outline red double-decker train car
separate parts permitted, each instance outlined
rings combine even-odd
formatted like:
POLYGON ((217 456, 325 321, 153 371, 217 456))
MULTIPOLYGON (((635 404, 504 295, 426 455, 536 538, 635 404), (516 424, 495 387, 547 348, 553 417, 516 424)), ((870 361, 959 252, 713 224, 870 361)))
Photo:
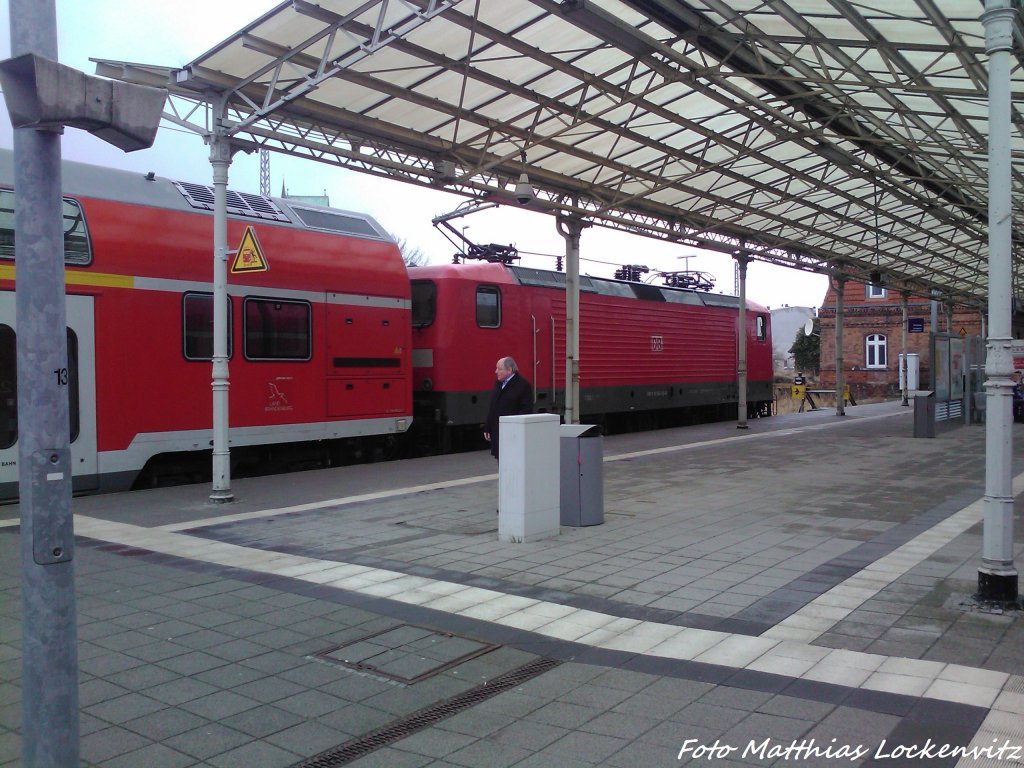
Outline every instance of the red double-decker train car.
MULTIPOLYGON (((536 411, 561 412, 564 407, 565 373, 565 274, 486 261, 411 269, 413 304, 413 395, 418 431, 428 430, 444 449, 449 441, 473 443, 485 418, 496 359, 511 355, 534 387, 536 411)), ((739 300, 732 296, 638 282, 580 276, 580 412, 584 422, 599 422, 615 428, 648 427, 735 418, 738 405, 737 342, 739 300)), ((749 416, 770 415, 772 396, 772 351, 769 311, 748 301, 746 324, 749 416)))
MULTIPOLYGON (((208 473, 212 417, 212 188, 66 162, 63 167, 65 251, 73 467, 75 491, 127 488, 144 475, 208 473)), ((411 422, 410 286, 401 253, 393 239, 371 217, 275 198, 229 192, 229 268, 230 440, 233 462, 244 461, 257 447, 287 445, 295 452, 308 447, 317 463, 331 462, 333 454, 358 451, 406 432, 411 422)), ((18 456, 14 237, 12 152, 0 152, 0 500, 17 496, 18 456)))

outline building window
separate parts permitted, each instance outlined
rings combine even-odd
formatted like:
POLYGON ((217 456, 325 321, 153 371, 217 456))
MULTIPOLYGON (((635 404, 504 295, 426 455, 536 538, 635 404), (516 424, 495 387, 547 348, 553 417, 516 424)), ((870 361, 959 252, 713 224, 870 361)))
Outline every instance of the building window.
POLYGON ((244 303, 244 349, 246 358, 252 360, 308 360, 311 356, 311 308, 308 302, 271 299, 259 299, 247 298, 244 303))
POLYGON ((500 293, 498 288, 494 286, 478 286, 476 290, 476 318, 478 327, 493 328, 499 327, 501 318, 500 305, 500 293))
POLYGON ((887 340, 885 335, 879 334, 873 334, 866 337, 866 368, 871 369, 885 369, 887 364, 886 349, 887 340))
POLYGON ((886 290, 883 286, 875 284, 866 284, 866 290, 865 297, 869 299, 882 299, 886 297, 886 290))

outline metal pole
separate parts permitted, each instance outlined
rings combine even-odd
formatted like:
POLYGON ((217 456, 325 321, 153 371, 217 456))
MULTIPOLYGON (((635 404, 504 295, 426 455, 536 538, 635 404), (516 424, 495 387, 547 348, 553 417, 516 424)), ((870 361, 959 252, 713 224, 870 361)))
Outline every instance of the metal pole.
POLYGON ((908 349, 908 292, 904 291, 901 294, 902 326, 902 353, 900 365, 902 383, 902 406, 909 406, 908 349))
POLYGON ((747 429, 747 350, 746 325, 747 321, 746 302, 746 282, 748 258, 744 252, 735 255, 739 281, 739 309, 737 335, 738 343, 738 354, 737 373, 739 397, 738 402, 738 414, 737 429, 747 429))
POLYGON ((845 416, 845 410, 843 394, 844 383, 843 378, 843 314, 844 310, 843 295, 845 288, 846 277, 840 271, 835 278, 836 306, 835 340, 836 350, 835 366, 836 408, 836 416, 845 416))
MULTIPOLYGON (((17 364, 20 517, 22 582, 22 763, 33 768, 68 767, 79 765, 78 670, 74 582, 68 382, 60 155, 60 136, 58 130, 14 129, 17 364)), ((54 0, 11 0, 9 6, 12 56, 33 53, 57 60, 56 10, 54 0)))
POLYGON ((989 67, 989 264, 988 284, 989 333, 985 371, 987 378, 986 459, 986 489, 983 504, 983 535, 982 564, 978 572, 978 597, 985 601, 1014 602, 1018 599, 1018 575, 1013 563, 1013 530, 1014 500, 1012 488, 1012 359, 1010 345, 1012 336, 1011 255, 1011 136, 1010 107, 1013 36, 1016 13, 1012 0, 986 0, 982 21, 985 28, 989 67))
POLYGON ((232 152, 231 143, 222 126, 224 109, 218 109, 219 118, 209 139, 214 191, 214 253, 213 270, 214 292, 214 344, 212 364, 213 425, 212 487, 209 500, 220 503, 232 501, 229 435, 229 404, 227 262, 228 258, 226 196, 229 169, 232 152))
POLYGON ((579 259, 581 231, 587 224, 576 218, 560 217, 556 221, 558 230, 566 244, 566 364, 565 423, 578 424, 580 417, 579 390, 579 259))

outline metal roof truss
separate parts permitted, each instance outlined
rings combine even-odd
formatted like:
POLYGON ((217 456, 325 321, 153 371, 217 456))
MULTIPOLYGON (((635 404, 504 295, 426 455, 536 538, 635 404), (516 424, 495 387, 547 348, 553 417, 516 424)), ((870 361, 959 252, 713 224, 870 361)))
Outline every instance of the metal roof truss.
MULTIPOLYGON (((917 294, 939 289, 946 300, 981 304, 987 292, 987 82, 980 4, 976 0, 628 0, 339 0, 290 0, 181 69, 101 61, 99 73, 171 88, 167 120, 203 133, 220 128, 242 147, 264 147, 390 178, 508 203, 524 167, 538 195, 531 207, 645 235, 806 269, 844 270, 864 279, 874 271, 917 294)), ((1024 157, 1024 123, 1013 91, 1013 158, 1024 157)), ((1021 231, 1014 222, 1014 286, 1020 285, 1021 231)), ((1024 197, 1024 176, 1014 167, 1011 184, 1016 211, 1024 197)))

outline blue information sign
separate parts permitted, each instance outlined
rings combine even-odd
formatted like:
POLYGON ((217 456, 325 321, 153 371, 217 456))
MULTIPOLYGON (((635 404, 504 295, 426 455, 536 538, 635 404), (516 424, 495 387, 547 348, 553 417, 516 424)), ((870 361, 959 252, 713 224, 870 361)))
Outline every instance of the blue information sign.
POLYGON ((924 318, 908 318, 908 333, 924 333, 924 318))

